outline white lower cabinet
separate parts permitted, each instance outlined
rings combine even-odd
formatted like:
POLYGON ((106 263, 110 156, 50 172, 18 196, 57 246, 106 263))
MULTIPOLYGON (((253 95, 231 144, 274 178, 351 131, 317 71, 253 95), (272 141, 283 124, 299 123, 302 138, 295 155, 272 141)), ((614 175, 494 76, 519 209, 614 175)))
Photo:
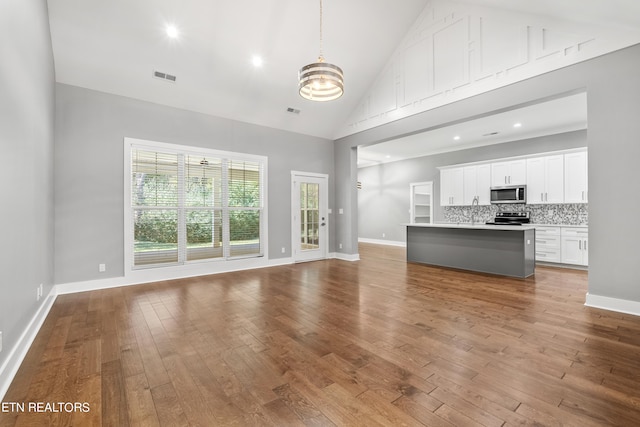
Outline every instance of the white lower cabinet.
POLYGON ((539 262, 544 262, 568 264, 582 266, 588 266, 588 227, 543 226, 536 226, 536 254, 535 259, 539 262))
POLYGON ((536 227, 536 244, 535 248, 536 252, 536 261, 559 263, 561 262, 561 244, 560 242, 561 234, 559 226, 542 226, 540 227, 536 227))
POLYGON ((572 227, 561 227, 561 262, 567 264, 571 264, 584 266, 588 266, 588 230, 586 227, 582 228, 572 227))

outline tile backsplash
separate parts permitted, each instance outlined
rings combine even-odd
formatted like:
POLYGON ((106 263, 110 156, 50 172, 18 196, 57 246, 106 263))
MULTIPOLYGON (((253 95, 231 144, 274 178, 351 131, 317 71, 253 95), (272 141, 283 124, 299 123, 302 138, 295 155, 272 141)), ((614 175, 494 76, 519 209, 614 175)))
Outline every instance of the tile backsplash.
POLYGON ((479 223, 494 220, 496 212, 504 211, 511 212, 529 211, 532 223, 540 224, 561 225, 588 225, 588 221, 587 204, 554 204, 540 205, 518 204, 493 204, 495 205, 473 207, 469 206, 453 206, 443 207, 444 218, 444 222, 461 223, 471 222, 471 215, 474 209, 476 222, 479 223))

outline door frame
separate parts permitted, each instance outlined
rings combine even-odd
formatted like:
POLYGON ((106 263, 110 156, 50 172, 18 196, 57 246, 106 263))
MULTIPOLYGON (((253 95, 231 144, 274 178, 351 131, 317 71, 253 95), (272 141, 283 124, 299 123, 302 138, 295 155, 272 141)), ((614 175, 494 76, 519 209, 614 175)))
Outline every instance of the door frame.
POLYGON ((291 170, 291 252, 294 262, 303 262, 324 259, 328 259, 329 233, 328 201, 329 199, 328 188, 328 174, 297 171, 291 170), (304 180, 304 178, 312 178, 316 180, 321 180, 320 189, 320 195, 325 194, 325 197, 320 197, 319 204, 320 216, 325 218, 325 226, 320 227, 320 234, 319 238, 320 246, 317 256, 309 257, 303 257, 299 249, 301 236, 300 235, 299 208, 298 204, 299 198, 299 190, 296 189, 296 182, 300 180, 304 180))

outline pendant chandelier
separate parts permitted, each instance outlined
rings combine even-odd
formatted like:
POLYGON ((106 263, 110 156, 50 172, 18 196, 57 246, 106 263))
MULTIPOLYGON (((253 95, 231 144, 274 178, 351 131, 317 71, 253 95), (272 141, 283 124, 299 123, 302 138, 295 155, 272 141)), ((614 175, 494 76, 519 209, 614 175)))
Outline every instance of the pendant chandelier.
POLYGON ((303 98, 314 101, 329 101, 334 100, 343 95, 344 87, 343 73, 341 68, 333 64, 325 62, 322 49, 322 0, 320 0, 320 51, 318 61, 307 65, 301 68, 298 73, 299 81, 299 93, 303 98))

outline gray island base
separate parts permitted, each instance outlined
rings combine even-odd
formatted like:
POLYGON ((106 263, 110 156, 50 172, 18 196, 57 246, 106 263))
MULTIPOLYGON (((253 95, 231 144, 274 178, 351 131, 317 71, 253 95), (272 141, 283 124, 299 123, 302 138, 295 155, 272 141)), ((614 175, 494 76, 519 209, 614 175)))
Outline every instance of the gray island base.
POLYGON ((534 274, 535 268, 535 228, 531 226, 510 226, 438 224, 409 224, 407 228, 407 261, 433 265, 521 278, 525 278, 534 274))

